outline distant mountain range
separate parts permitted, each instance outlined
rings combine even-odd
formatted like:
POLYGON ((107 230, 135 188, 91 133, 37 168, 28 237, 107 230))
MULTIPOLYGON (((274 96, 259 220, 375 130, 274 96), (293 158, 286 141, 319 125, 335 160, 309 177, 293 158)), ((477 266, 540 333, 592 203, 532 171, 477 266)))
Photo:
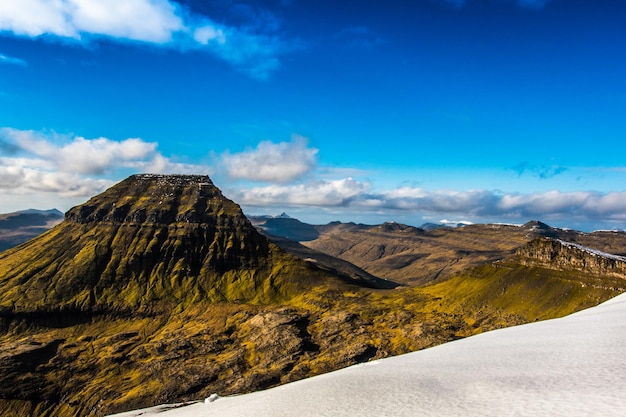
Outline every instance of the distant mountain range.
POLYGON ((276 236, 299 241, 304 247, 356 264, 372 275, 406 285, 420 285, 439 279, 447 278, 470 268, 512 257, 523 246, 541 237, 556 239, 596 249, 608 253, 626 256, 626 232, 601 231, 586 233, 568 229, 554 228, 539 221, 532 221, 520 226, 496 224, 476 224, 459 227, 440 227, 428 230, 395 223, 386 223, 378 225, 333 222, 325 225, 312 225, 282 216, 277 218, 251 217, 251 223, 281 246, 276 236))
MULTIPOLYGON (((266 215, 248 216, 251 222, 257 227, 269 235, 281 236, 296 241, 308 241, 316 239, 320 235, 320 231, 322 231, 329 227, 335 226, 339 226, 343 224, 363 228, 371 227, 364 224, 333 222, 326 225, 315 225, 304 223, 297 219, 291 217, 284 212, 280 215, 276 216, 266 215)), ((448 228, 463 227, 468 224, 462 223, 453 224, 433 223, 426 223, 417 228, 410 226, 398 225, 403 228, 411 228, 426 231, 443 228, 448 228)), ((385 223, 390 226, 396 223, 385 223)))
POLYGON ((56 209, 44 210, 29 209, 5 214, 0 214, 0 251, 2 251, 18 245, 38 235, 59 223, 63 220, 63 213, 56 209))
POLYGON ((0 252, 0 416, 97 416, 169 402, 191 401, 214 394, 227 395, 255 391, 328 372, 354 364, 410 352, 498 328, 563 316, 595 305, 626 291, 626 233, 602 232, 588 234, 553 228, 537 221, 521 226, 477 225, 429 230, 393 223, 371 226, 337 222, 322 226, 308 225, 286 216, 248 220, 236 203, 225 198, 208 176, 134 175, 69 211, 59 225, 19 246, 0 252))

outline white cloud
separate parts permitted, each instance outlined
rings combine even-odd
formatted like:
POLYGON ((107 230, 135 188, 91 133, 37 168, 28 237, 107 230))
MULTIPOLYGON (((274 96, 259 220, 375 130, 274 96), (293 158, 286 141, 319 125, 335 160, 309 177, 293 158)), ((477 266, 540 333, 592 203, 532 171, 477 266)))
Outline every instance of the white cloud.
POLYGON ((230 178, 283 183, 289 182, 302 177, 314 168, 317 162, 317 148, 308 148, 308 142, 306 138, 295 135, 291 142, 274 143, 269 141, 260 142, 256 148, 239 153, 232 154, 227 152, 222 155, 222 162, 230 178))
POLYGON ((18 58, 12 57, 2 54, 0 54, 0 64, 5 63, 5 64, 9 64, 23 66, 27 66, 27 62, 23 60, 18 58))
POLYGON ((184 25, 176 4, 165 0, 112 0, 107 1, 97 0, 69 0, 65 3, 68 7, 67 15, 71 16, 73 29, 79 33, 87 33, 147 42, 162 43, 171 41, 173 34, 184 29, 184 25))
POLYGON ((57 134, 7 128, 0 128, 0 143, 4 144, 0 149, 0 192, 24 193, 33 192, 55 193, 67 197, 90 196, 100 192, 115 182, 112 178, 100 178, 105 175, 118 178, 130 173, 143 172, 160 173, 201 174, 210 173, 209 167, 174 162, 157 152, 157 144, 153 142, 146 142, 139 138, 131 138, 119 141, 104 138, 88 139, 78 136, 71 137, 57 134))
POLYGON ((38 193, 55 193, 65 197, 90 196, 102 191, 107 187, 113 184, 113 181, 104 179, 84 178, 74 173, 70 173, 57 171, 47 171, 36 168, 39 163, 23 166, 19 164, 20 160, 12 160, 5 158, 0 158, 0 192, 9 192, 13 194, 38 193))
MULTIPOLYGON (((67 172, 73 172, 81 174, 102 174, 117 167, 135 167, 140 166, 148 159, 156 157, 156 143, 149 143, 137 138, 132 138, 121 141, 114 141, 106 138, 88 139, 78 136, 73 138, 68 142, 60 145, 53 142, 41 132, 15 130, 3 127, 0 131, 0 136, 10 140, 21 150, 42 160, 47 161, 60 171, 67 172)), ((52 135, 59 139, 58 135, 52 135)))
POLYGON ((226 41, 226 36, 223 30, 211 25, 203 26, 195 29, 193 37, 199 43, 203 45, 207 45, 211 41, 215 41, 219 44, 223 45, 226 41))
MULTIPOLYGON (((219 163, 231 179, 274 182, 270 185, 241 189, 239 182, 220 184, 235 201, 245 206, 283 209, 290 207, 294 208, 332 210, 363 218, 369 213, 378 217, 384 214, 387 221, 399 217, 415 216, 463 218, 474 222, 495 221, 526 221, 530 219, 557 220, 564 224, 572 222, 592 224, 605 224, 609 222, 626 222, 626 191, 601 192, 595 191, 550 191, 538 193, 507 193, 495 190, 433 190, 410 186, 378 190, 371 182, 345 175, 351 170, 317 168, 317 149, 309 147, 306 138, 295 136, 291 142, 262 142, 255 148, 237 154, 224 153, 219 163)), ((0 200, 6 207, 5 196, 29 195, 33 198, 86 197, 101 192, 115 181, 133 173, 143 172, 193 174, 216 174, 207 166, 172 161, 157 150, 157 144, 138 138, 114 140, 103 137, 92 139, 82 137, 0 127, 0 200)), ((355 170, 355 174, 370 174, 355 170)))
POLYGON ((185 29, 176 5, 166 0, 112 0, 108 1, 96 0, 21 0, 19 1, 8 1, 0 3, 0 29, 24 36, 33 37, 48 35, 79 40, 84 36, 104 36, 124 38, 129 40, 159 43, 171 41, 173 33, 185 29))
POLYGON ((231 26, 216 23, 207 16, 195 14, 171 0, 22 0, 0 2, 0 31, 23 37, 69 40, 80 43, 88 43, 102 37, 120 41, 144 42, 163 47, 204 50, 230 63, 236 68, 256 78, 263 79, 280 66, 279 55, 290 49, 288 43, 277 36, 275 19, 265 19, 269 23, 263 26, 256 22, 246 25, 231 26))
POLYGON ((306 184, 288 185, 273 185, 265 187, 258 187, 237 192, 235 199, 242 204, 257 206, 290 205, 301 206, 339 207, 348 206, 351 200, 361 195, 371 186, 367 183, 363 183, 349 178, 331 181, 318 181, 306 184))
POLYGON ((397 210, 405 210, 438 213, 476 213, 481 210, 492 205, 496 197, 492 192, 481 190, 455 191, 449 190, 441 190, 431 191, 416 187, 403 187, 398 189, 388 190, 372 194, 368 196, 368 206, 378 205, 378 207, 397 210))
POLYGON ((75 174, 60 172, 43 172, 30 169, 24 170, 24 178, 23 185, 29 190, 50 193, 57 193, 65 197, 71 197, 90 196, 100 192, 114 183, 114 181, 103 179, 85 178, 75 174))
POLYGON ((526 194, 481 190, 452 191, 448 190, 430 190, 408 187, 373 192, 372 184, 348 178, 341 180, 312 182, 305 184, 259 187, 241 191, 235 193, 235 199, 243 205, 275 207, 317 207, 325 209, 335 208, 360 214, 387 212, 390 220, 395 215, 411 214, 421 216, 454 215, 477 222, 499 220, 557 219, 568 222, 572 221, 592 223, 600 223, 608 221, 626 221, 626 191, 602 193, 594 191, 565 192, 555 191, 526 194))
POLYGON ((585 201, 583 206, 586 211, 595 213, 599 216, 605 216, 616 217, 626 220, 626 191, 621 192, 616 192, 604 194, 595 193, 591 193, 585 201))
POLYGON ((564 213, 573 212, 580 209, 591 196, 590 192, 570 192, 566 193, 557 191, 548 191, 548 192, 523 195, 524 194, 515 194, 502 196, 498 203, 498 209, 508 212, 513 213, 519 212, 521 214, 531 215, 545 213, 564 213))
POLYGON ((18 188, 23 184, 25 175, 24 170, 21 166, 17 165, 11 165, 7 164, 4 158, 0 158, 0 189, 5 189, 18 188))
MULTIPOLYGON (((538 218, 548 219, 553 218, 584 220, 617 220, 626 219, 626 192, 615 192, 603 193, 592 191, 581 191, 571 192, 551 191, 540 193, 523 194, 517 193, 504 193, 496 191, 482 190, 456 191, 428 191, 417 188, 415 189, 401 189, 380 193, 375 196, 380 205, 391 209, 408 210, 431 213, 443 213, 460 214, 477 218, 492 217, 521 219, 538 218)), ((358 204, 358 199, 354 201, 358 204)))
POLYGON ((76 36, 76 32, 71 26, 66 15, 65 9, 69 6, 65 1, 23 0, 21 1, 6 1, 0 2, 0 30, 12 32, 17 35, 30 36, 38 36, 44 34, 53 34, 57 36, 69 37, 76 36))

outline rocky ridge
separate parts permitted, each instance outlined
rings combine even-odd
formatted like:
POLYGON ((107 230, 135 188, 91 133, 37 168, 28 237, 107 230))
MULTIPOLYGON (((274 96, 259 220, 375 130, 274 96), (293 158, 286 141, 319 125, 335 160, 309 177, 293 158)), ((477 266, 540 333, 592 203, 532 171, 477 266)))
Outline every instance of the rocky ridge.
POLYGON ((625 279, 626 288, 626 257, 607 253, 577 244, 558 239, 542 237, 533 240, 516 251, 516 255, 520 257, 520 264, 532 266, 539 265, 562 270, 576 270, 591 274, 617 277, 625 279))

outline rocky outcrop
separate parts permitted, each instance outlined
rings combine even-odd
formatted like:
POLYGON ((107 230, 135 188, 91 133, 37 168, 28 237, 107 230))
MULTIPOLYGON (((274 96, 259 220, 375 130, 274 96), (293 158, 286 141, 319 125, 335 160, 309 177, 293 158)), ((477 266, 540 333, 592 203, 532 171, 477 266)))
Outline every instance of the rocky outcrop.
POLYGON ((516 255, 520 256, 520 262, 525 265, 539 265, 562 270, 575 270, 597 275, 605 275, 619 277, 626 279, 626 257, 610 254, 577 244, 556 239, 542 237, 544 238, 536 238, 516 251, 516 255))

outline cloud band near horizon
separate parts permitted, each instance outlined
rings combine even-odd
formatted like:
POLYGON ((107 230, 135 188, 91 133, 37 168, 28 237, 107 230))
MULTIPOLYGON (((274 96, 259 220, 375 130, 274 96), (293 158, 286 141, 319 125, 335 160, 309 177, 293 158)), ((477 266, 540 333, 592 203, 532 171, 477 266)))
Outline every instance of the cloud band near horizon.
POLYGON ((0 127, 0 194, 31 194, 41 200, 53 195, 68 197, 91 197, 130 174, 146 172, 156 173, 207 174, 214 176, 214 182, 231 198, 243 206, 262 207, 269 212, 290 207, 330 209, 359 213, 389 213, 389 221, 398 214, 457 216, 476 222, 497 218, 502 220, 557 219, 585 222, 626 222, 626 191, 601 192, 592 190, 567 192, 553 191, 530 193, 503 192, 498 190, 430 190, 418 187, 401 187, 379 190, 373 181, 341 176, 342 169, 330 170, 337 173, 334 179, 320 178, 320 172, 329 171, 317 164, 318 149, 310 147, 306 138, 295 135, 290 142, 262 142, 255 148, 237 152, 225 152, 214 157, 213 166, 177 163, 159 152, 157 143, 144 141, 141 137, 116 140, 101 138, 89 139, 77 136, 0 127), (263 185, 250 186, 253 181, 263 185))
POLYGON ((462 191, 440 190, 427 190, 419 188, 404 188, 376 191, 367 183, 362 183, 351 178, 332 181, 322 181, 314 183, 288 186, 277 186, 257 187, 239 191, 233 196, 240 204, 256 207, 303 207, 338 208, 346 211, 353 210, 364 212, 414 213, 425 215, 457 215, 474 221, 497 218, 514 220, 541 219, 559 219, 588 222, 601 221, 626 221, 626 191, 612 192, 583 191, 569 192, 553 191, 526 194, 520 193, 506 193, 496 190, 472 190, 462 191))

